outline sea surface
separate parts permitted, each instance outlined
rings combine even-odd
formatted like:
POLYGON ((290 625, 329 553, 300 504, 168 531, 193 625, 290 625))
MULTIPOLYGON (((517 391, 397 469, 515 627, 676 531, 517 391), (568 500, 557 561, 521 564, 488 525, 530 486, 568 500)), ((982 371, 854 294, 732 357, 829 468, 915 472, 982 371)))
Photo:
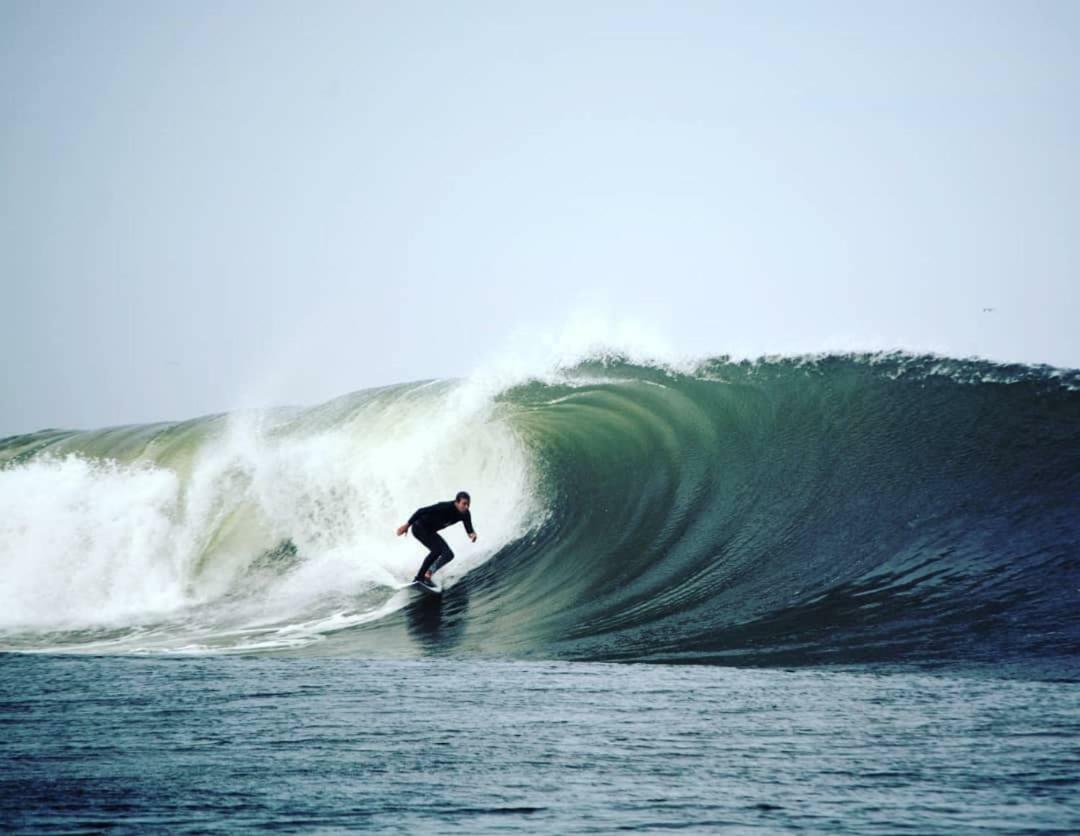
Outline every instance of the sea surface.
POLYGON ((455 660, 369 661, 352 659, 0 657, 0 821, 7 832, 238 832, 242 831, 540 833, 742 830, 860 833, 1068 832, 1080 828, 1080 690, 1075 683, 1009 680, 992 676, 809 669, 744 669, 716 666, 455 660))
POLYGON ((374 831, 425 832, 805 829, 818 832, 1074 831, 1080 828, 1080 705, 1080 371, 911 354, 840 354, 736 360, 720 357, 668 364, 593 354, 537 371, 489 370, 462 380, 419 381, 347 394, 327 403, 92 430, 52 429, 0 440, 0 829, 12 831, 374 831), (470 490, 477 543, 456 527, 443 532, 457 555, 441 574, 441 599, 406 588, 426 550, 394 531, 417 507, 470 490))

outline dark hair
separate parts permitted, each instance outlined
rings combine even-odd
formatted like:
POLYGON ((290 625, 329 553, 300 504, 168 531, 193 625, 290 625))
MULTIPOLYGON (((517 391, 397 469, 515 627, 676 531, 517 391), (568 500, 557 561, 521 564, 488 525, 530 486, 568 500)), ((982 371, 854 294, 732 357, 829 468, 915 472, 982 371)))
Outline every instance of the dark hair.
POLYGON ((471 498, 468 492, 463 491, 459 491, 455 498, 455 502, 459 501, 463 499, 471 503, 471 498))

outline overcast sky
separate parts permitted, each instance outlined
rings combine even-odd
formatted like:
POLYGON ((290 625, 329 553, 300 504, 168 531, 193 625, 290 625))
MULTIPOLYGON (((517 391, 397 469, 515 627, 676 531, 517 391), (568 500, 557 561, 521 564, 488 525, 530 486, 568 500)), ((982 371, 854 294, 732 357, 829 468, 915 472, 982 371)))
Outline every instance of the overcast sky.
POLYGON ((600 335, 626 321, 690 355, 898 347, 1076 367, 1080 359, 1080 2, 721 3, 6 2, 0 3, 0 352, 0 433, 181 418, 247 405, 310 402, 378 384, 465 373, 518 343, 597 318, 600 335))

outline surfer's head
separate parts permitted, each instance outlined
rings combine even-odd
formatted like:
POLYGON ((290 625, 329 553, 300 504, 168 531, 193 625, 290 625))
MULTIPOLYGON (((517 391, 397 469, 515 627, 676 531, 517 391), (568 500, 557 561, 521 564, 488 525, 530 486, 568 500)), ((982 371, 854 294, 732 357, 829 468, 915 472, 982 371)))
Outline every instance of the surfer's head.
POLYGON ((467 511, 469 509, 471 502, 471 497, 466 491, 459 491, 456 496, 454 503, 458 510, 461 512, 467 511))

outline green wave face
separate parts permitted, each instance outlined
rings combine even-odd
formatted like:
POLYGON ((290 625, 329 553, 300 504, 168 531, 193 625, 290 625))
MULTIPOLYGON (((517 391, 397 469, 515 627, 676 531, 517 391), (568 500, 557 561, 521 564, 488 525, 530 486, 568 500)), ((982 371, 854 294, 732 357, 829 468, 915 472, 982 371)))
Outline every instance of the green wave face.
POLYGON ((0 443, 0 496, 17 497, 33 485, 65 502, 23 501, 16 525, 0 529, 0 554, 9 572, 29 553, 45 554, 44 568, 23 578, 0 611, 22 613, 3 628, 8 647, 188 651, 234 650, 379 655, 442 653, 605 659, 780 663, 851 661, 1075 659, 1080 642, 1068 592, 1078 586, 1080 435, 1080 376, 1077 372, 903 355, 859 355, 734 362, 719 358, 682 371, 638 365, 616 358, 594 359, 546 378, 492 391, 476 381, 407 385, 349 395, 321 407, 80 434, 37 434, 0 443), (448 569, 444 599, 416 601, 394 588, 412 575, 423 552, 415 542, 394 539, 392 529, 414 509, 462 488, 472 491, 479 541, 475 547, 447 532, 458 557, 448 569), (105 501, 79 509, 79 497, 95 491, 135 510, 104 523, 105 501), (56 579, 80 557, 90 569, 79 587, 56 592, 56 579))

